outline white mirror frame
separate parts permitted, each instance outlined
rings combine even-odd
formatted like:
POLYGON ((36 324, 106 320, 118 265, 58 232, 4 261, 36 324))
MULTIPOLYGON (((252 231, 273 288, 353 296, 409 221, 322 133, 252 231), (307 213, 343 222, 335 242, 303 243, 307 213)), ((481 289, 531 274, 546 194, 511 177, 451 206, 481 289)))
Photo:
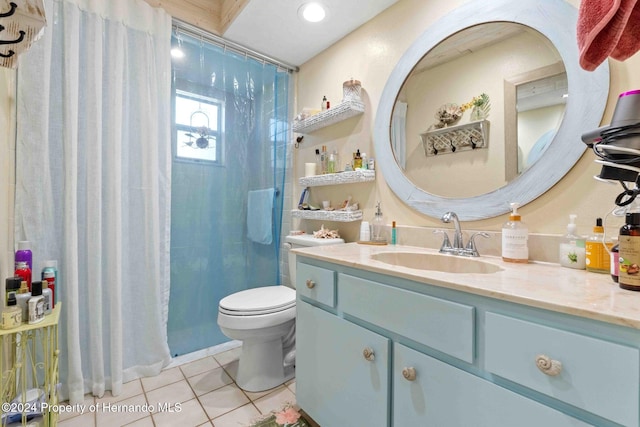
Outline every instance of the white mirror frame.
POLYGON ((389 186, 400 199, 412 208, 428 216, 439 218, 447 211, 455 211, 462 221, 481 220, 510 212, 509 203, 517 202, 522 206, 534 200, 553 186, 570 170, 583 154, 586 146, 581 140, 582 133, 599 127, 606 104, 609 91, 609 67, 606 61, 593 72, 588 72, 580 68, 576 34, 577 10, 564 0, 520 0, 516 2, 512 0, 472 0, 447 14, 427 29, 409 48, 401 58, 389 77, 381 96, 374 128, 374 139, 377 165, 389 186), (419 188, 405 176, 395 160, 390 140, 390 123, 397 95, 413 68, 425 54, 449 36, 468 27, 494 21, 514 22, 533 28, 548 38, 560 53, 566 69, 568 79, 569 95, 563 120, 553 141, 540 159, 522 174, 506 185, 494 191, 482 195, 465 198, 447 198, 434 195, 419 188))

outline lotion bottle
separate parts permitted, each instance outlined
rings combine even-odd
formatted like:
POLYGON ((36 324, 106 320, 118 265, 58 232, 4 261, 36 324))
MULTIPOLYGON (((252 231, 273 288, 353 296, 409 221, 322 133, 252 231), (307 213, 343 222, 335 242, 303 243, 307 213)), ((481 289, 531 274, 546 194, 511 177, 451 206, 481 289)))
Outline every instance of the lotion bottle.
POLYGON ((32 295, 28 302, 28 323, 33 324, 41 322, 44 318, 45 315, 44 298, 42 294, 42 281, 33 281, 32 284, 32 295))
POLYGON ((16 296, 13 292, 8 299, 7 305, 2 311, 2 329, 10 329, 15 328, 21 325, 22 321, 22 312, 21 308, 17 306, 16 296))
POLYGON ((380 207, 380 202, 378 202, 376 208, 374 219, 371 224, 371 241, 378 242, 382 243, 386 241, 384 234, 384 228, 385 224, 383 214, 380 207))
POLYGON ((507 262, 522 263, 528 263, 528 228, 521 220, 521 216, 517 213, 518 203, 510 203, 512 211, 509 221, 504 224, 502 228, 502 259, 507 262))
POLYGON ((559 246, 559 263, 564 267, 576 269, 585 269, 585 262, 586 258, 585 249, 585 239, 577 234, 577 226, 575 223, 577 216, 576 214, 569 215, 570 220, 567 226, 567 232, 559 246))

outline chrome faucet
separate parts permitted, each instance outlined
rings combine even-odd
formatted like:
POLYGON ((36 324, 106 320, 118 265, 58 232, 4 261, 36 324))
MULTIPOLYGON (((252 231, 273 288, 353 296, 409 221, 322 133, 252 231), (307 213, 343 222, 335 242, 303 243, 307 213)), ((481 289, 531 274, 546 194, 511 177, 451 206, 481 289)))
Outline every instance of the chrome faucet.
POLYGON ((443 242, 439 251, 440 253, 444 253, 462 256, 476 257, 480 256, 475 244, 475 237, 479 235, 486 238, 491 237, 486 232, 476 232, 470 237, 466 246, 464 245, 462 232, 459 219, 456 213, 449 211, 444 214, 441 218, 442 222, 447 223, 454 222, 454 228, 453 245, 451 245, 449 238, 445 230, 435 230, 435 232, 444 234, 443 242))
POLYGON ((449 223, 453 220, 454 226, 453 249, 460 250, 458 249, 463 249, 463 238, 460 224, 459 219, 456 213, 449 211, 444 214, 441 219, 443 223, 449 223))

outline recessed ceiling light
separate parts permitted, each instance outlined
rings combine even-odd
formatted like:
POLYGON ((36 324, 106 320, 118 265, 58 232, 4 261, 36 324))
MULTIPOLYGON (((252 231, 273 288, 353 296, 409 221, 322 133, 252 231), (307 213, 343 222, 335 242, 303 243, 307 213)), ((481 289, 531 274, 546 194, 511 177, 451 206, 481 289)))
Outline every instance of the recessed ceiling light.
POLYGON ((299 15, 304 19, 309 22, 319 22, 323 20, 326 16, 326 11, 325 7, 321 4, 316 2, 309 2, 311 3, 306 3, 301 6, 298 11, 299 15))

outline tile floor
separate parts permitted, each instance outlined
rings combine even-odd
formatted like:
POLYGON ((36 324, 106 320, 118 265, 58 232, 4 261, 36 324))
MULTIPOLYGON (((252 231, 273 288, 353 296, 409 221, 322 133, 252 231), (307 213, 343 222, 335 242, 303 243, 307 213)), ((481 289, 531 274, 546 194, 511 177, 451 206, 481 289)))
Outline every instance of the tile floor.
POLYGON ((108 391, 101 399, 86 394, 84 405, 89 409, 92 404, 96 409, 90 412, 87 408, 85 413, 76 412, 60 414, 58 427, 114 427, 119 426, 142 427, 196 427, 200 426, 215 427, 242 427, 264 414, 280 408, 287 402, 295 403, 295 379, 271 390, 257 393, 246 392, 238 388, 234 380, 238 362, 240 346, 230 350, 177 366, 165 369, 157 376, 132 381, 124 385, 121 395, 114 398, 108 391), (146 403, 148 408, 153 407, 156 412, 129 410, 132 406, 136 409, 144 409, 146 403), (163 403, 166 409, 160 410, 163 403))

